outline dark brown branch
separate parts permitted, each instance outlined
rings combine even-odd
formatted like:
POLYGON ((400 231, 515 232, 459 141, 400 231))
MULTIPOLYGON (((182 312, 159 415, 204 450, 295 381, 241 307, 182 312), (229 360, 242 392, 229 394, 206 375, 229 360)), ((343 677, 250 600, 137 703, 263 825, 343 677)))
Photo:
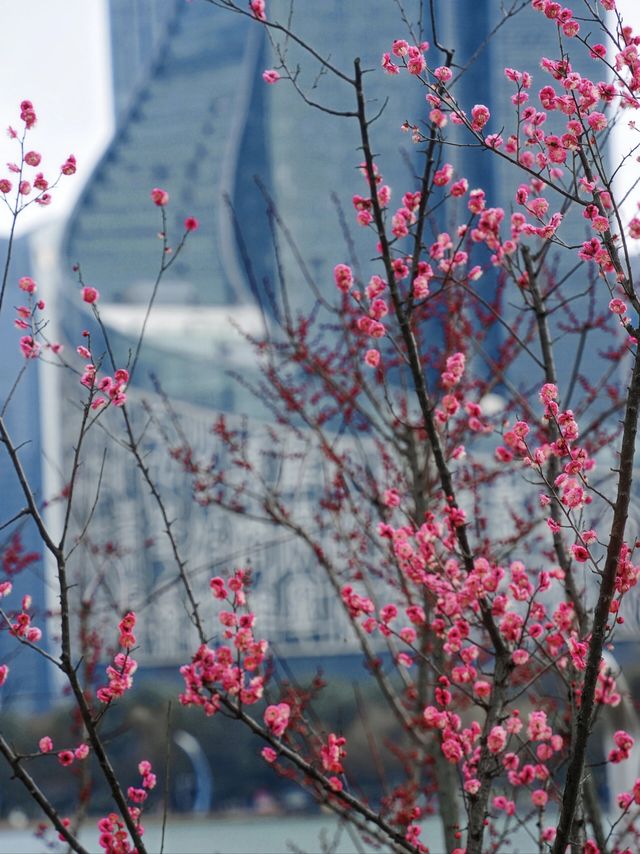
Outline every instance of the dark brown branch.
POLYGON ((619 474, 614 513, 598 599, 594 615, 592 632, 576 725, 575 740, 567 771, 567 775, 556 839, 553 848, 553 854, 563 854, 570 839, 573 820, 581 788, 585 756, 595 708, 595 694, 605 637, 608 630, 609 610, 615 589, 615 582, 620 552, 623 543, 630 501, 640 396, 640 355, 636 350, 633 372, 628 392, 619 461, 619 474))
POLYGON ((30 796, 38 805, 67 843, 71 849, 79 854, 89 854, 88 850, 84 848, 73 833, 63 823, 56 810, 30 774, 24 768, 19 757, 13 750, 7 741, 0 734, 0 751, 11 768, 15 777, 24 785, 30 796))

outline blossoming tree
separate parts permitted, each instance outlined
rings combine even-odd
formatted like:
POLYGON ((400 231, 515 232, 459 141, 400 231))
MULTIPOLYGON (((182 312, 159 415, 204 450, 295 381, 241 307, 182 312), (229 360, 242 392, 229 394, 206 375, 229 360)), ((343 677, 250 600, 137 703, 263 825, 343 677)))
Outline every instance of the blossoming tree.
MULTIPOLYGON (((639 39, 616 13, 614 0, 582 0, 572 8, 547 0, 529 4, 547 23, 551 56, 541 58, 544 86, 535 89, 532 69, 505 68, 512 112, 511 127, 493 127, 490 106, 460 102, 454 51, 439 43, 392 36, 378 74, 408 77, 425 92, 428 117, 409 117, 404 127, 421 153, 422 172, 407 186, 389 188, 375 153, 375 115, 370 115, 360 60, 344 73, 270 14, 263 0, 240 6, 230 0, 208 0, 265 26, 277 61, 263 74, 266 85, 292 85, 309 101, 283 43, 293 41, 326 74, 338 74, 352 92, 353 108, 343 114, 359 128, 361 183, 352 196, 356 226, 368 229, 378 271, 363 281, 351 260, 336 256, 333 282, 321 284, 311 313, 292 311, 283 293, 281 324, 255 345, 264 377, 257 391, 276 414, 272 454, 287 462, 295 435, 311 436, 325 463, 315 517, 304 519, 246 449, 241 434, 222 417, 213 431, 222 454, 200 461, 185 443, 172 446, 171 455, 194 476, 194 497, 214 512, 259 513, 308 544, 309 558, 326 575, 382 694, 404 735, 402 782, 373 800, 362 798, 349 770, 349 745, 342 733, 319 731, 308 713, 309 695, 269 684, 268 643, 251 608, 251 575, 245 568, 210 580, 211 595, 220 603, 218 632, 204 620, 177 542, 171 544, 200 645, 183 668, 182 704, 232 716, 263 739, 263 758, 375 841, 394 850, 427 851, 419 821, 439 804, 447 852, 474 854, 503 843, 515 827, 525 827, 534 850, 633 851, 640 795, 640 777, 629 791, 616 792, 619 814, 607 817, 596 795, 590 748, 594 727, 622 698, 604 655, 640 573, 635 561, 636 532, 628 529, 640 388, 637 340, 640 306, 631 261, 631 242, 640 236, 640 219, 621 210, 630 187, 615 188, 606 146, 612 128, 634 116, 640 84, 639 39), (468 145, 511 166, 511 211, 495 206, 485 188, 475 187, 450 163, 450 146, 468 145), (599 360, 582 361, 588 347, 600 348, 599 360), (492 355, 491 335, 502 342, 492 355), (578 70, 579 55, 590 73, 578 70)), ((86 742, 57 752, 63 767, 94 753, 113 794, 114 812, 100 820, 100 843, 107 851, 145 850, 139 815, 156 778, 148 762, 140 758, 141 787, 122 788, 100 735, 100 722, 133 682, 136 614, 121 615, 119 649, 94 697, 82 684, 69 616, 67 523, 61 541, 53 540, 25 478, 20 478, 27 508, 56 564, 60 589, 60 656, 41 651, 65 675, 85 726, 86 742)), ((156 501, 170 539, 173 530, 129 421, 126 384, 136 367, 142 337, 129 365, 104 369, 89 340, 78 347, 86 402, 65 502, 69 519, 85 434, 108 408, 121 409, 127 444, 156 501)), ((44 734, 37 753, 24 756, 0 739, 0 752, 73 850, 85 850, 28 770, 30 760, 55 748, 44 734)), ((27 362, 59 347, 46 339, 32 279, 22 278, 29 305, 18 308, 19 345, 27 362)), ((22 173, 40 157, 23 149, 33 107, 24 101, 14 217, 33 188, 22 173)), ((39 635, 25 602, 2 615, 17 641, 38 649, 39 635)), ((172 254, 166 233, 167 191, 155 187, 151 198, 163 214, 163 256, 158 283, 197 225, 191 217, 172 254)), ((634 738, 619 728, 605 751, 605 763, 629 762, 634 738)), ((0 422, 0 436, 19 476, 20 453, 0 422)), ((99 293, 82 282, 80 296, 99 317, 99 293)), ((42 204, 46 188, 40 175, 33 183, 42 204)), ((5 198, 12 192, 11 179, 2 179, 5 198)))

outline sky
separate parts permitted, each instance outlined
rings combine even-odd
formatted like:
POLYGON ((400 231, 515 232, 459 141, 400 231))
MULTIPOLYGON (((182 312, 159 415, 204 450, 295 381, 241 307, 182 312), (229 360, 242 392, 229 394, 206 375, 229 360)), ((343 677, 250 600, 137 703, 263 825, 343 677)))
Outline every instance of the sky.
MULTIPOLYGON (((72 152, 79 162, 76 176, 65 178, 54 192, 52 205, 44 209, 34 205, 18 218, 25 230, 69 213, 97 160, 109 140, 112 130, 112 111, 107 0, 2 0, 3 47, 0 56, 1 77, 0 98, 0 178, 8 175, 4 163, 17 159, 19 147, 7 137, 3 130, 10 124, 19 127, 19 104, 24 98, 32 101, 38 117, 37 125, 28 133, 28 147, 42 154, 41 168, 47 178, 57 175, 61 165, 72 152)), ((9 223, 8 215, 0 215, 0 233, 6 233, 9 223)))
MULTIPOLYGON (((32 100, 38 115, 38 125, 29 133, 29 146, 43 154, 42 168, 46 176, 55 174, 70 152, 78 159, 78 174, 64 180, 55 192, 53 203, 46 210, 33 206, 19 218, 23 229, 29 229, 69 213, 113 131, 107 0, 0 0, 2 8, 3 47, 0 56, 2 83, 0 90, 0 128, 18 123, 20 100, 32 100)), ((618 0, 618 7, 636 31, 640 32, 640 0, 618 0)), ((2 164, 16 159, 17 146, 0 133, 0 178, 6 174, 2 164)), ((0 216, 0 235, 8 230, 8 216, 0 216)), ((635 162, 630 167, 637 172, 638 166, 635 162)))

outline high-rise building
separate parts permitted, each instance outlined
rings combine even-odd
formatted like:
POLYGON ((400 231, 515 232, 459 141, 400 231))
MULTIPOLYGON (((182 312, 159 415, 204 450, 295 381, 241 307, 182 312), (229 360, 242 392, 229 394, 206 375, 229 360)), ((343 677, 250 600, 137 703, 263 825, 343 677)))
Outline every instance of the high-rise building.
MULTIPOLYGON (((136 432, 143 437, 154 480, 165 497, 170 518, 189 520, 173 530, 198 586, 225 565, 251 562, 272 568, 256 578, 255 604, 265 631, 285 653, 346 649, 344 625, 329 605, 334 595, 306 569, 305 550, 258 524, 213 513, 194 504, 184 476, 169 460, 165 424, 171 419, 154 382, 177 406, 181 429, 196 451, 206 457, 214 414, 226 411, 242 426, 241 412, 249 415, 248 439, 259 450, 269 445, 268 414, 246 387, 254 381, 253 352, 236 327, 254 335, 278 322, 278 307, 272 296, 282 274, 293 305, 311 305, 307 273, 321 289, 333 287, 331 269, 355 250, 366 279, 375 248, 369 232, 353 224, 352 194, 368 194, 361 175, 358 128, 354 118, 333 114, 353 111, 353 90, 297 44, 281 41, 291 68, 301 67, 296 82, 317 106, 311 106, 285 81, 269 87, 262 81, 262 69, 278 64, 264 29, 247 15, 234 14, 204 0, 110 0, 110 15, 116 132, 69 221, 61 243, 60 324, 69 343, 76 346, 80 329, 91 329, 95 350, 105 349, 99 331, 75 294, 71 266, 79 261, 85 281, 101 290, 100 310, 118 366, 126 364, 143 322, 161 259, 160 216, 148 197, 152 187, 164 187, 172 197, 166 210, 169 241, 176 245, 186 216, 197 216, 201 225, 161 283, 129 392, 136 432), (266 212, 271 204, 291 239, 286 238, 266 212), (154 418, 143 408, 142 398, 151 402, 154 418)), ((430 41, 429 62, 439 64, 437 42, 456 47, 456 65, 466 69, 455 90, 467 109, 479 102, 492 105, 492 130, 501 131, 513 123, 504 66, 533 71, 539 83, 539 45, 549 42, 551 23, 527 7, 509 16, 493 38, 504 5, 488 0, 435 3, 436 34, 429 16, 402 21, 398 4, 391 0, 300 2, 293 6, 292 29, 347 76, 353 76, 353 57, 361 56, 370 115, 381 114, 371 127, 379 169, 398 199, 404 191, 417 189, 423 154, 400 129, 405 121, 422 126, 427 109, 423 90, 409 76, 390 77, 380 72, 380 58, 395 38, 430 41), (364 37, 363 16, 377 23, 364 37)), ((113 441, 119 413, 113 411, 87 437, 82 481, 76 495, 79 531, 95 500, 95 483, 101 482, 99 507, 76 562, 79 591, 95 599, 96 609, 113 622, 113 614, 131 606, 142 610, 140 641, 151 663, 185 661, 194 646, 185 609, 176 591, 172 556, 148 488, 141 482, 130 456, 113 441)), ((486 190, 488 204, 511 210, 514 190, 512 167, 480 150, 454 146, 446 155, 459 174, 486 190)), ((309 459, 303 478, 293 475, 285 488, 301 505, 312 504, 316 461, 309 459)), ((269 0, 269 17, 287 20, 289 0, 269 0)), ((526 365, 514 381, 529 384, 526 365)), ((69 429, 64 434, 68 453, 75 438, 69 429)), ((78 396, 74 378, 64 394, 78 396)), ((436 217, 435 231, 450 224, 436 217)), ((264 454, 265 477, 272 463, 264 454)))
MULTIPOLYGON (((36 503, 41 511, 44 507, 50 485, 47 481, 47 390, 41 364, 36 360, 25 362, 19 347, 19 339, 24 333, 15 328, 13 322, 18 278, 34 274, 29 239, 25 237, 14 240, 2 315, 0 319, 0 396, 3 420, 36 503)), ((47 553, 32 519, 24 514, 26 500, 13 463, 3 446, 0 461, 0 553, 2 563, 2 579, 11 581, 13 589, 10 599, 1 602, 8 616, 16 609, 24 596, 32 596, 31 613, 37 615, 33 623, 44 631, 43 643, 46 647, 51 640, 45 615, 56 603, 48 573, 47 553)), ((26 708, 38 709, 50 701, 54 675, 48 661, 11 637, 4 621, 0 631, 0 663, 9 665, 11 676, 0 694, 0 708, 17 703, 26 708)), ((0 241, 0 257, 7 258, 8 241, 0 241)))
MULTIPOLYGON (((330 586, 310 566, 305 547, 267 526, 193 505, 188 481, 163 448, 162 426, 150 421, 141 404, 142 394, 157 407, 152 372, 177 407, 182 431, 202 459, 209 453, 209 431, 217 411, 228 412, 239 426, 241 413, 248 415, 247 438, 264 461, 265 477, 279 477, 279 488, 311 513, 321 460, 307 459, 302 472, 274 469, 269 454, 268 413, 242 383, 256 381, 253 348, 236 332, 236 325, 252 335, 279 321, 272 294, 278 285, 272 234, 265 211, 271 199, 316 282, 323 287, 347 249, 331 191, 365 187, 358 173, 357 126, 353 119, 338 119, 327 136, 321 112, 300 120, 301 140, 292 123, 296 94, 270 88, 262 80, 262 70, 272 63, 264 30, 249 17, 233 14, 207 3, 155 4, 148 33, 143 31, 147 4, 113 1, 110 8, 114 82, 118 128, 68 224, 62 251, 66 271, 79 261, 85 281, 101 290, 100 309, 118 364, 125 364, 145 314, 160 260, 159 213, 148 198, 152 186, 169 190, 168 232, 175 245, 186 215, 198 217, 200 227, 161 283, 129 392, 137 428, 155 450, 151 472, 170 508, 181 550, 201 587, 218 565, 255 563, 270 570, 256 573, 253 602, 265 632, 286 655, 310 653, 320 642, 325 652, 349 650, 343 617, 336 611, 330 586)), ((77 556, 79 589, 95 590, 96 608, 141 608, 140 646, 154 663, 187 659, 195 643, 177 587, 170 546, 162 532, 157 508, 128 456, 95 429, 87 440, 83 476, 76 498, 79 506, 92 507, 91 486, 101 480, 100 510, 94 514, 84 549, 77 556), (167 623, 185 629, 167 632, 167 623)), ((339 26, 339 6, 320 6, 313 25, 325 51, 339 33, 356 53, 361 30, 354 16, 346 15, 347 26, 339 26)), ((100 347, 100 331, 91 327, 91 314, 79 309, 71 274, 67 274, 62 324, 70 342, 84 326, 93 329, 94 350, 100 347)), ((394 154, 399 142, 407 146, 406 157, 395 157, 384 178, 401 184, 410 179, 413 152, 407 138, 396 132, 405 117, 399 112, 383 149, 394 154)), ((284 275, 293 306, 309 305, 310 299, 293 253, 281 236, 284 275)), ((346 92, 320 76, 317 95, 333 108, 346 109, 346 92)), ((374 109, 383 105, 385 79, 371 74, 374 109)), ((377 9, 392 25, 396 11, 380 2, 377 9)), ((413 95, 414 109, 421 109, 422 93, 413 95)), ((385 43, 381 34, 375 64, 385 43)), ((161 403, 156 418, 167 419, 161 403)))

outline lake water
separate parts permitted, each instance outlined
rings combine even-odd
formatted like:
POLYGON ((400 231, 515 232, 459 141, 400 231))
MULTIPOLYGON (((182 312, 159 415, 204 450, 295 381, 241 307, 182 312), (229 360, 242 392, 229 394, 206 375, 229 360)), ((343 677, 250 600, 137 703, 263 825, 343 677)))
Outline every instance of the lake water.
MULTIPOLYGON (((356 854, 363 851, 369 854, 379 850, 372 846, 354 845, 345 826, 341 827, 335 818, 327 816, 249 816, 245 817, 203 820, 199 818, 193 820, 172 818, 168 821, 165 839, 164 854, 286 854, 298 851, 315 854, 326 850, 326 842, 335 854, 356 854), (334 849, 330 844, 337 839, 337 844, 334 849)), ((51 851, 28 830, 5 829, 0 829, 0 854, 43 854, 51 851)), ((149 854, 160 854, 161 826, 152 820, 145 822, 145 840, 149 854)), ((105 854, 97 843, 97 831, 95 825, 87 826, 80 836, 81 842, 94 854, 105 854)))
MULTIPOLYGON (((194 819, 170 817, 165 836, 164 854, 291 854, 319 854, 328 850, 336 854, 380 854, 381 849, 358 841, 356 846, 346 827, 332 816, 244 816, 236 818, 194 819)), ((0 830, 0 854, 50 854, 53 850, 35 838, 32 830, 15 830, 4 825, 0 830)), ((423 828, 421 841, 428 846, 433 854, 442 854, 443 848, 439 819, 434 817, 422 823, 423 828)), ((512 854, 529 854, 536 849, 530 838, 521 828, 509 836, 509 846, 501 849, 512 854)), ((145 840, 149 854, 160 854, 161 827, 155 817, 145 822, 145 840)), ((98 834, 94 821, 80 834, 81 843, 93 854, 105 854, 97 843, 98 834)), ((61 853, 66 848, 61 843, 55 850, 61 853)))

